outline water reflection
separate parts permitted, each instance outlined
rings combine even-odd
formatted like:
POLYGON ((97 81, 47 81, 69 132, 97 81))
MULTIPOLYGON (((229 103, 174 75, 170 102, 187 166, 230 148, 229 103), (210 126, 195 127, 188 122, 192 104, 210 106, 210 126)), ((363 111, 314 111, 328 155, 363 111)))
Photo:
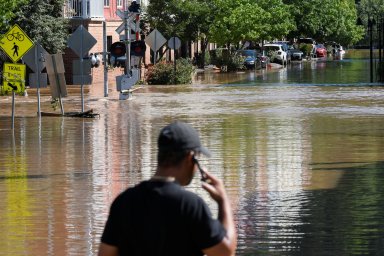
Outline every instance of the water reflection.
MULTIPOLYGON (((363 76, 359 70, 364 67, 364 61, 356 63, 344 59, 342 63, 294 63, 288 68, 271 72, 257 71, 222 76, 226 83, 219 85, 210 78, 198 85, 182 86, 147 87, 136 94, 132 101, 118 101, 116 92, 106 99, 93 92, 87 106, 100 114, 100 118, 90 119, 46 117, 39 119, 33 117, 16 117, 14 134, 9 130, 11 118, 0 116, 0 194, 3 199, 0 203, 0 254, 8 255, 95 255, 110 203, 123 189, 151 176, 156 164, 156 141, 158 132, 163 125, 175 119, 181 119, 190 123, 200 131, 203 142, 213 153, 213 158, 201 160, 203 165, 225 181, 234 208, 239 235, 238 255, 317 255, 382 254, 384 231, 382 195, 384 132, 382 128, 384 108, 384 88, 360 86, 363 76), (307 86, 313 78, 318 84, 307 86)), ((216 212, 215 204, 200 187, 200 182, 197 178, 188 188, 207 199, 212 210, 216 212)), ((31 105, 23 111, 28 116, 36 112, 31 105)), ((78 106, 79 100, 68 98, 66 104, 78 106)))
POLYGON ((261 86, 260 82, 275 85, 289 84, 296 85, 306 85, 310 86, 317 85, 337 85, 341 84, 350 85, 363 85, 369 83, 369 60, 363 59, 347 59, 332 61, 325 59, 315 61, 304 61, 300 62, 294 61, 286 68, 272 69, 267 71, 265 70, 258 70, 251 72, 239 72, 235 74, 227 74, 222 76, 218 79, 219 74, 214 71, 212 76, 211 73, 197 74, 196 82, 217 83, 217 82, 226 83, 256 85, 261 86))

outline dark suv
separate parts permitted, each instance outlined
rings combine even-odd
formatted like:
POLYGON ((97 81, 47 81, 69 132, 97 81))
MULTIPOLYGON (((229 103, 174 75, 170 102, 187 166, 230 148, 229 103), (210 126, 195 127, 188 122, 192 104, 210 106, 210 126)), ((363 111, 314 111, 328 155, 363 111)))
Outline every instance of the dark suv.
POLYGON ((317 42, 313 39, 311 38, 299 38, 297 42, 299 44, 310 44, 315 45, 316 43, 317 42))

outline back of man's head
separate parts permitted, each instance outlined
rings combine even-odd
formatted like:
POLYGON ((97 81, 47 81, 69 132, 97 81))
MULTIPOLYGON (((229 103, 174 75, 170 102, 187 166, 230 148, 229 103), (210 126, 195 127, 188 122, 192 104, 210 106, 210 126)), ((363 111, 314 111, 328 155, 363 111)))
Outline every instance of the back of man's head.
POLYGON ((207 156, 210 156, 210 152, 204 147, 201 144, 198 132, 194 128, 188 124, 180 121, 176 121, 164 127, 160 132, 158 139, 158 161, 159 165, 161 165, 168 162, 168 164, 177 164, 188 152, 193 151, 198 153, 202 153, 207 156))

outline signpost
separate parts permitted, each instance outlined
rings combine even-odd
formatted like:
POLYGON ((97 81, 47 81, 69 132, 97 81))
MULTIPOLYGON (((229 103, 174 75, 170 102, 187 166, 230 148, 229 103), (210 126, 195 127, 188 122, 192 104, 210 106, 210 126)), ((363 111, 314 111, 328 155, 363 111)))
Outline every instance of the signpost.
POLYGON ((51 94, 53 98, 59 98, 59 101, 62 115, 64 115, 64 110, 62 102, 62 97, 66 97, 67 95, 67 91, 65 78, 64 73, 65 73, 64 64, 62 56, 62 54, 55 54, 51 55, 47 53, 44 57, 46 61, 46 65, 48 77, 49 77, 51 94))
MULTIPOLYGON (((181 42, 179 38, 177 37, 173 37, 168 40, 168 46, 169 48, 174 50, 174 72, 176 75, 176 49, 179 49, 181 46, 181 42)), ((175 74, 175 78, 176 80, 176 76, 175 74)))
MULTIPOLYGON (((12 61, 15 63, 18 61, 33 47, 34 43, 16 23, 14 26, 12 26, 0 41, 0 46, 12 61)), ((25 65, 19 64, 4 63, 3 88, 5 90, 12 91, 12 131, 14 128, 14 120, 15 98, 15 92, 20 93, 20 94, 25 92, 25 74, 26 70, 25 65)))
POLYGON ((45 73, 41 73, 41 72, 46 66, 45 57, 48 53, 46 51, 41 45, 37 43, 33 48, 24 55, 23 60, 32 70, 34 73, 29 74, 29 84, 31 88, 37 88, 38 108, 38 116, 40 117, 41 115, 40 100, 40 88, 44 88, 47 87, 47 74, 45 73))
POLYGON ((80 75, 76 77, 76 82, 78 78, 80 80, 81 88, 81 96, 82 108, 82 112, 84 112, 84 91, 83 87, 84 85, 84 81, 87 79, 89 82, 89 78, 85 78, 84 75, 84 58, 87 54, 90 49, 97 43, 97 40, 85 29, 83 25, 80 25, 76 30, 70 37, 68 40, 68 45, 80 58, 80 75))
POLYGON ((168 42, 168 46, 170 49, 174 49, 175 50, 180 48, 181 46, 181 42, 179 38, 177 37, 173 37, 169 39, 168 42))
POLYGON ((33 42, 17 24, 16 24, 7 32, 1 40, 0 45, 0 46, 13 62, 16 63, 25 54, 32 48, 34 44, 33 42))
POLYGON ((167 41, 161 33, 156 29, 155 29, 146 37, 145 41, 150 47, 154 52, 154 59, 153 64, 156 64, 157 56, 157 52, 167 41))

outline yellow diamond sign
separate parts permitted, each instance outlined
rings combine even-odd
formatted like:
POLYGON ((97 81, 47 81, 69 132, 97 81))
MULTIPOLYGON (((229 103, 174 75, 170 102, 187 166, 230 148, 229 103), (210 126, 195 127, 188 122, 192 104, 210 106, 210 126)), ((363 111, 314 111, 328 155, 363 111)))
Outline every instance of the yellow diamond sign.
POLYGON ((0 46, 13 62, 16 62, 33 47, 34 43, 33 42, 17 24, 16 24, 2 37, 0 42, 0 46))

